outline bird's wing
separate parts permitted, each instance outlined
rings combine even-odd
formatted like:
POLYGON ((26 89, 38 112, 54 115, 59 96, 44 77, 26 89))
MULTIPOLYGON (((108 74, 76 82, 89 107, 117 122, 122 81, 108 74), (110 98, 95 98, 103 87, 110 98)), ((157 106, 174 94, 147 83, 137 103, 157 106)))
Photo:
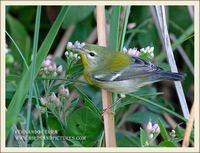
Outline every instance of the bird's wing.
POLYGON ((162 68, 158 67, 150 62, 148 62, 137 57, 132 57, 132 61, 130 65, 123 69, 116 71, 109 72, 105 70, 103 72, 106 72, 102 74, 102 71, 103 70, 96 71, 93 73, 91 75, 92 78, 99 81, 120 81, 143 77, 147 77, 150 76, 156 72, 160 71, 161 69, 162 68))

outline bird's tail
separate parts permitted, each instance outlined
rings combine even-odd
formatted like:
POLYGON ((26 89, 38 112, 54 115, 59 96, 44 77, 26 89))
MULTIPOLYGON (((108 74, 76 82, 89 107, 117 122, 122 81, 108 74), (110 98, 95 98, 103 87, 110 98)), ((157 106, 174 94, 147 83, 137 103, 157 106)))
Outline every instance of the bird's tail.
POLYGON ((185 74, 183 73, 167 72, 159 71, 161 72, 158 72, 160 79, 165 80, 177 81, 181 81, 184 80, 185 76, 185 74))

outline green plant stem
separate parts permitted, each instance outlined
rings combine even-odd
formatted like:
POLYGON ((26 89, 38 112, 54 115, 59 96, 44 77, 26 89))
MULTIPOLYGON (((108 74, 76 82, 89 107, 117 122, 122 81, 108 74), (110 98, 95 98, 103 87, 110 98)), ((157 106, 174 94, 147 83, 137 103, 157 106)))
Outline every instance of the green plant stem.
MULTIPOLYGON (((42 138, 44 135, 44 130, 43 126, 42 117, 40 109, 39 100, 38 101, 39 90, 36 82, 34 85, 34 91, 37 98, 36 99, 36 104, 37 102, 36 106, 39 116, 40 130, 41 128, 42 138)), ((41 144, 42 148, 44 145, 44 139, 42 139, 41 144)))
MULTIPOLYGON (((33 45, 32 60, 31 71, 30 84, 29 93, 28 102, 27 117, 26 124, 27 122, 26 127, 27 132, 29 130, 30 122, 31 112, 32 104, 32 100, 34 85, 34 79, 36 58, 37 50, 38 46, 39 30, 40 24, 41 10, 41 6, 39 6, 37 7, 36 18, 35 27, 34 38, 33 45)), ((27 139, 26 142, 26 146, 28 142, 28 141, 27 139)))
POLYGON ((128 20, 130 12, 131 6, 127 6, 126 11, 124 22, 122 32, 121 34, 121 38, 120 43, 121 41, 120 46, 120 51, 122 51, 124 44, 125 36, 128 22, 128 20))

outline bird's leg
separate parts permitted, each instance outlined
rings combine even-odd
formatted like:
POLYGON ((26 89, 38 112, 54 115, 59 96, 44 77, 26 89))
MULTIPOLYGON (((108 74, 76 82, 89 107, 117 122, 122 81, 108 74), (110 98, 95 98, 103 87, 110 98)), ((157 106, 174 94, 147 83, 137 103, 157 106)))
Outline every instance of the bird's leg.
POLYGON ((117 100, 110 106, 104 109, 103 108, 102 115, 106 112, 111 113, 115 114, 114 113, 111 109, 114 107, 112 106, 114 106, 120 102, 120 101, 125 97, 120 95, 120 98, 117 100))

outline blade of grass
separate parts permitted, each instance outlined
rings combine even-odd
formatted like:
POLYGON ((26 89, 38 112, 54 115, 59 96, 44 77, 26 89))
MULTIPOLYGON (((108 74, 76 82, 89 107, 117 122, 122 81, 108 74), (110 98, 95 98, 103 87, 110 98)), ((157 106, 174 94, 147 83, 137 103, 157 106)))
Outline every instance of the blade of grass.
POLYGON ((125 36, 128 22, 128 20, 130 12, 131 6, 127 6, 125 16, 123 27, 121 34, 120 44, 119 51, 123 51, 122 50, 124 46, 125 36))
POLYGON ((140 129, 140 141, 141 147, 145 147, 147 144, 148 143, 147 138, 145 131, 141 128, 140 129))
MULTIPOLYGON (((26 60, 25 59, 25 58, 22 53, 18 46, 11 36, 10 36, 8 32, 6 32, 6 33, 13 43, 17 50, 19 54, 22 59, 26 69, 29 70, 29 68, 26 60)), ((33 84, 34 92, 35 92, 37 105, 36 104, 38 111, 39 117, 40 127, 42 132, 42 136, 44 135, 43 130, 43 125, 42 121, 41 114, 39 107, 38 97, 37 94, 38 96, 36 89, 35 84, 33 84)), ((8 80, 14 80, 12 79, 17 77, 19 81, 20 77, 21 76, 13 76, 8 80)), ((21 146, 25 147, 26 145, 26 141, 25 143, 24 141, 22 145, 20 142, 18 142, 20 146, 21 146)), ((14 125, 12 129, 12 131, 14 127, 15 131, 16 131, 17 129, 16 125, 14 125)), ((44 146, 44 140, 42 140, 41 143, 42 143, 41 146, 44 146)))
POLYGON ((112 11, 110 22, 110 30, 109 39, 109 43, 108 47, 113 50, 116 51, 118 51, 119 47, 119 39, 120 23, 120 16, 121 6, 113 6, 112 11))
POLYGON ((148 103, 161 109, 169 113, 182 120, 186 122, 187 120, 185 118, 178 114, 174 112, 173 111, 166 108, 160 105, 145 98, 131 94, 131 96, 132 96, 138 99, 143 101, 144 102, 148 103))
MULTIPOLYGON (((36 19, 35 24, 34 39, 33 44, 32 59, 31 72, 30 77, 31 75, 30 80, 29 84, 30 82, 30 84, 28 100, 27 116, 26 125, 26 129, 28 132, 30 124, 31 109, 32 105, 32 101, 34 85, 34 81, 35 77, 34 79, 35 69, 36 57, 38 46, 39 32, 40 24, 41 10, 41 6, 37 6, 36 19)), ((28 141, 27 139, 26 142, 26 146, 28 142, 28 141)))
MULTIPOLYGON (((176 62, 174 57, 173 52, 171 45, 168 31, 166 17, 165 12, 165 8, 162 4, 162 6, 155 6, 156 11, 157 15, 157 17, 161 33, 163 46, 164 46, 167 54, 168 59, 170 66, 172 72, 178 72, 177 65, 176 67, 176 62)), ((187 120, 189 117, 189 112, 187 104, 183 90, 182 86, 180 81, 174 81, 175 85, 178 96, 182 110, 184 116, 187 120)))
POLYGON ((161 119, 159 117, 158 123, 160 128, 160 132, 163 139, 167 141, 168 139, 169 141, 169 137, 163 123, 161 119))
MULTIPOLYGON (((6 135, 8 135, 9 131, 10 130, 12 126, 17 120, 18 115, 22 107, 28 91, 30 87, 30 85, 26 82, 29 82, 31 69, 28 70, 27 69, 22 77, 22 79, 19 84, 15 94, 14 95, 11 101, 7 111, 6 114, 6 135)), ((63 7, 60 12, 54 23, 51 28, 42 44, 39 50, 36 58, 36 62, 34 78, 35 78, 39 71, 42 63, 49 51, 51 46, 62 23, 68 11, 68 9, 67 7, 63 7)))

